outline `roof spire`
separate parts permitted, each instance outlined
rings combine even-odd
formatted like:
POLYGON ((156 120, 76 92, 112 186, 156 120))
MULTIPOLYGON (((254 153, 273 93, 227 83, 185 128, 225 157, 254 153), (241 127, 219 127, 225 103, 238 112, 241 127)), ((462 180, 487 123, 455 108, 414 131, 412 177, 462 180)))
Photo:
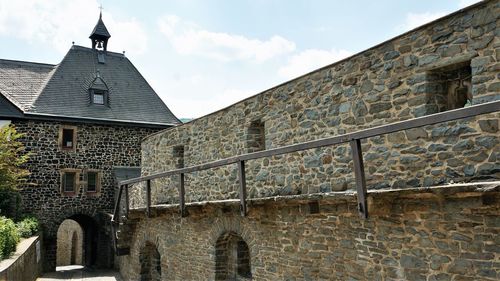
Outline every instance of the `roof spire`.
POLYGON ((91 34, 89 37, 91 39, 92 43, 92 49, 101 48, 101 46, 105 52, 107 49, 107 42, 108 40, 111 36, 103 22, 102 17, 102 12, 103 8, 101 3, 99 10, 100 8, 100 13, 98 21, 91 34))

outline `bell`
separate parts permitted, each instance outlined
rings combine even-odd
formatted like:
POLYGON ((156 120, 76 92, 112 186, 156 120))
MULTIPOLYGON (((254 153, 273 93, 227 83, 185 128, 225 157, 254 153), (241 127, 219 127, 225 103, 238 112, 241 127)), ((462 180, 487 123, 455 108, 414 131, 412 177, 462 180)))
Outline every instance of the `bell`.
POLYGON ((102 43, 103 42, 99 41, 97 46, 98 48, 102 48, 102 43))

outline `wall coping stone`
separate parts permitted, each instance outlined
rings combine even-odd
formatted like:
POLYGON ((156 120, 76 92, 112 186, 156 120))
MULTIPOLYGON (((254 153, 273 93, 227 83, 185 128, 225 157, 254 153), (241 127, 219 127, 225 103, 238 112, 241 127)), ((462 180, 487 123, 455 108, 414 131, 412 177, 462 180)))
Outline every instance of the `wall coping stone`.
MULTIPOLYGON (((369 190, 368 195, 369 214, 374 206, 374 199, 389 198, 414 199, 451 198, 475 197, 480 196, 486 193, 496 193, 500 192, 500 181, 489 181, 485 182, 459 183, 427 187, 420 187, 400 189, 391 189, 369 190)), ((356 192, 351 190, 340 192, 318 193, 310 194, 253 198, 247 198, 247 207, 262 205, 270 203, 283 203, 281 204, 293 203, 298 204, 322 200, 331 201, 335 204, 350 202, 356 202, 356 192)), ((186 208, 191 207, 197 207, 218 206, 222 207, 231 206, 239 206, 240 199, 229 199, 225 200, 204 201, 196 202, 185 202, 186 208)), ((165 212, 178 211, 180 204, 160 204, 151 206, 151 212, 152 216, 165 212)), ((147 208, 138 208, 130 209, 129 215, 133 218, 141 218, 147 208)))
POLYGON ((7 259, 0 261, 0 274, 2 273, 18 260, 17 259, 23 255, 31 246, 34 243, 39 240, 39 236, 34 236, 29 238, 23 239, 17 244, 15 253, 14 253, 7 259))

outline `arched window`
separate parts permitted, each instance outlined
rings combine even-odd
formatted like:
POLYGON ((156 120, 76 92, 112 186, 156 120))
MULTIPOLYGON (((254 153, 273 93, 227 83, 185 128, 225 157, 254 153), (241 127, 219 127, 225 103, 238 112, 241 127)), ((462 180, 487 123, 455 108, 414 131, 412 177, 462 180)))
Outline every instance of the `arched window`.
POLYGON ((250 253, 248 245, 240 236, 233 232, 229 232, 220 236, 216 243, 216 259, 215 280, 250 280, 251 278, 250 253))
POLYGON ((139 261, 141 266, 140 279, 142 281, 157 281, 161 280, 161 259, 160 254, 154 244, 150 242, 146 242, 145 246, 141 251, 139 257, 139 261))

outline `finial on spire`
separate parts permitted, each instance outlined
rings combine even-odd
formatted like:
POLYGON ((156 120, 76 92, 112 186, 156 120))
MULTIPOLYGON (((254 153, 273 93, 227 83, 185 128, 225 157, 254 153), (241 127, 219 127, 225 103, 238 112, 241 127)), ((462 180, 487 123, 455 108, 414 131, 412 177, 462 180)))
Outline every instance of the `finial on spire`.
POLYGON ((102 2, 99 7, 100 11, 100 20, 102 17, 102 11, 103 9, 102 2))

